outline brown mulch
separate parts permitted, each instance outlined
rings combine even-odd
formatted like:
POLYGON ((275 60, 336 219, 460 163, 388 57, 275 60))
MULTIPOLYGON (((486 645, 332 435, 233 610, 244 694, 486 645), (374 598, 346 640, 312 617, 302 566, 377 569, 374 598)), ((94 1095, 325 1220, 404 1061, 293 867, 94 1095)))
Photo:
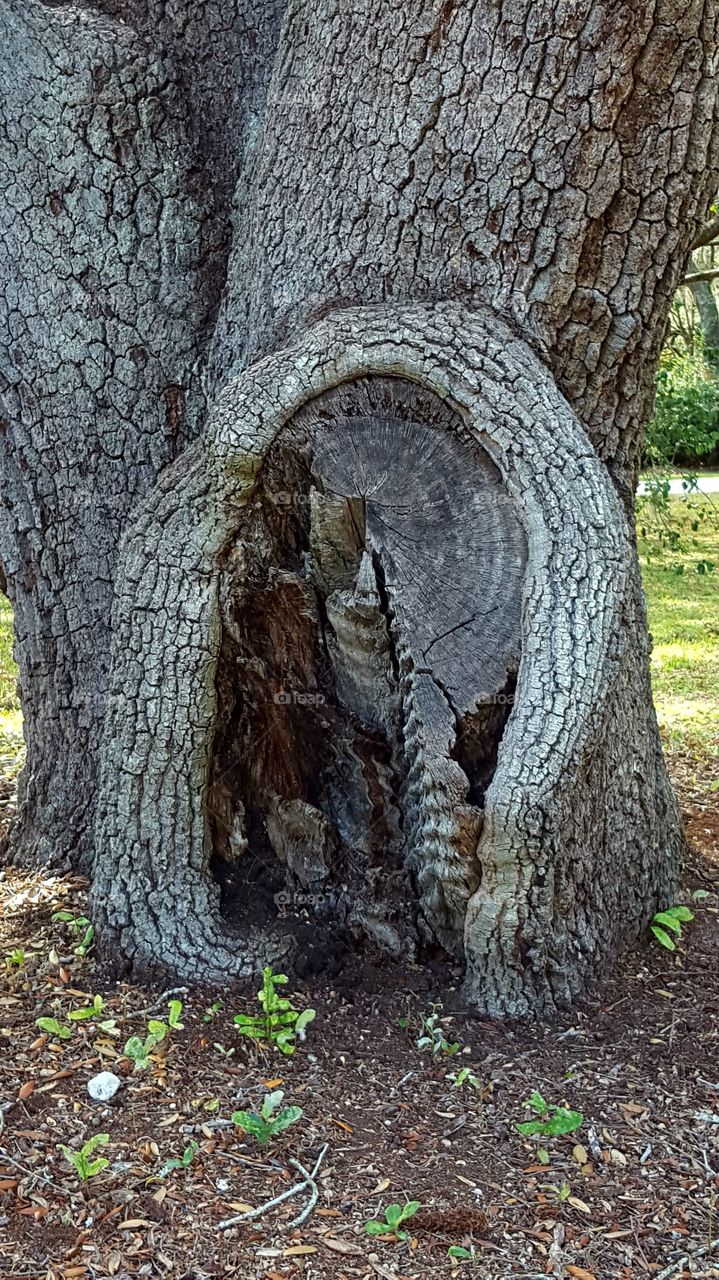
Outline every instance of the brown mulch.
POLYGON ((462 1006, 458 979, 416 968, 355 956, 332 982, 315 979, 292 994, 298 1008, 311 1003, 318 1014, 293 1058, 258 1051, 237 1035, 231 1016, 253 1010, 253 990, 231 994, 199 989, 181 993, 183 1029, 157 1050, 149 1070, 135 1073, 121 1052, 126 1039, 167 1008, 161 993, 113 981, 91 960, 74 957, 72 928, 50 918, 57 908, 84 909, 86 886, 77 878, 46 879, 17 871, 0 872, 0 958, 21 947, 25 962, 4 972, 0 987, 0 1280, 100 1280, 143 1276, 198 1280, 208 1277, 414 1280, 458 1274, 497 1280, 550 1276, 583 1280, 719 1276, 719 928, 719 802, 693 764, 676 760, 674 773, 691 842, 685 888, 706 891, 675 955, 648 946, 629 955, 601 991, 551 1025, 495 1024, 472 1017, 462 1006), (269 1088, 284 1088, 286 1103, 303 1107, 302 1119, 263 1150, 229 1121, 234 1109, 256 1109, 269 1088), (513 1126, 529 1117, 522 1103, 533 1090, 584 1114, 577 1133, 536 1141, 523 1138, 513 1126), (301 1226, 288 1225, 309 1201, 303 1192, 251 1223, 219 1232, 219 1222, 270 1200, 301 1179, 290 1159, 310 1170, 325 1145, 316 1206, 301 1226), (77 1146, 98 1132, 109 1133, 108 1167, 82 1188, 57 1145, 77 1146), (462 1046, 456 1056, 431 1057, 416 1048, 418 1019, 443 992, 447 1038, 462 1046), (65 1017, 98 993, 106 1000, 101 1020, 114 1019, 119 1035, 100 1028, 98 1019, 76 1023, 68 1042, 38 1033, 37 1016, 65 1017), (422 1209, 404 1224, 408 1239, 367 1236, 363 1226, 393 1202, 421 1201, 422 1209), (123 1086, 108 1106, 91 1102, 86 1082, 102 1068, 117 1071, 123 1086), (181 1156, 193 1138, 200 1146, 189 1167, 158 1176, 168 1158, 181 1156), (467 1065, 481 1086, 455 1089, 446 1076, 467 1065), (449 1245, 474 1249, 474 1260, 452 1261, 449 1245), (206 1021, 208 1007, 221 996, 223 1008, 206 1021))

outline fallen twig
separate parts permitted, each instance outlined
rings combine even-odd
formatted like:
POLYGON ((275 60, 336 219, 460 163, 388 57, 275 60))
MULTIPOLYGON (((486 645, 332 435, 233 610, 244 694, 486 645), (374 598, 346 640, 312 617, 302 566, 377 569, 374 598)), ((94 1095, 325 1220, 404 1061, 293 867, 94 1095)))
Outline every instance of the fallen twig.
POLYGON ((719 1247, 719 1239, 710 1244, 699 1248, 691 1254, 686 1254, 656 1275, 655 1280, 668 1280, 668 1278, 676 1273, 684 1270, 692 1261, 716 1251, 719 1247))
POLYGON ((217 1230, 224 1231, 242 1223, 253 1220, 309 1188, 310 1196, 307 1206, 288 1226, 294 1227, 300 1225, 309 1217, 317 1202, 318 1190, 315 1179, 330 1144, 325 1144, 320 1153, 311 1172, 308 1172, 296 1159, 290 1159, 290 1164, 303 1175, 303 1180, 262 1205, 222 1221, 217 1226, 217 1230))
POLYGON ((308 1203, 298 1216, 288 1224, 293 1228, 302 1225, 309 1217, 317 1204, 318 1196, 318 1188, 315 1180, 322 1161, 328 1149, 328 1144, 324 1145, 310 1174, 300 1162, 292 1158, 289 1163, 305 1176, 305 1185, 310 1191, 310 1197, 308 1203))
POLYGON ((135 1018, 144 1017, 158 1009, 169 998, 178 995, 186 995, 189 989, 185 985, 166 990, 151 1004, 142 1010, 125 1012, 122 1016, 128 1018, 135 1018))

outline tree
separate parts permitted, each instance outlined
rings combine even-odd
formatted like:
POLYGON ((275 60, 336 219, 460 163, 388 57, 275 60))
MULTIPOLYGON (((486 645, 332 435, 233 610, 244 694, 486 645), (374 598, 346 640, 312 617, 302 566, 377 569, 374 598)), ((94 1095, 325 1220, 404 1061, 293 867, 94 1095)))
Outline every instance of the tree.
POLYGON ((465 960, 467 998, 488 1012, 543 1012, 570 1001, 674 893, 681 835, 651 702, 646 623, 631 515, 643 425, 670 304, 717 185, 717 0, 630 5, 613 0, 432 0, 419 4, 111 0, 93 7, 1 0, 3 65, 3 409, 0 553, 14 607, 28 754, 13 856, 49 866, 92 865, 98 936, 136 963, 219 980, 292 950, 300 963, 341 929, 405 954, 433 944, 465 960), (292 924, 296 896, 311 900, 312 928, 292 924))

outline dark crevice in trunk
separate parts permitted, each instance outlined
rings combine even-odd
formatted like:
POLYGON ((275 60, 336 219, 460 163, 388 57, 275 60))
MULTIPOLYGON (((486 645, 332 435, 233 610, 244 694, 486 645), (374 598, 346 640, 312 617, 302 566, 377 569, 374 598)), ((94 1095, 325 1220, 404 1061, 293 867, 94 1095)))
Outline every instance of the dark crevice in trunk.
POLYGON ((334 965, 339 950, 363 942, 397 955, 438 950, 462 954, 462 900, 479 881, 474 857, 483 799, 510 706, 519 652, 519 603, 525 538, 487 455, 460 442, 461 428, 445 405, 397 379, 375 379, 321 397, 284 429, 267 459, 236 538, 225 553, 221 573, 223 640, 217 679, 218 709, 209 803, 214 875, 221 885, 223 914, 238 930, 269 916, 277 930, 294 933, 304 966, 334 965), (471 610, 473 591, 489 602, 500 592, 504 606, 471 610), (445 900, 446 864, 455 861, 454 898, 445 900), (467 467, 466 481, 458 480, 457 462, 467 467), (484 630, 480 638, 472 631, 478 618, 484 630), (445 690, 437 704, 430 689, 445 690))

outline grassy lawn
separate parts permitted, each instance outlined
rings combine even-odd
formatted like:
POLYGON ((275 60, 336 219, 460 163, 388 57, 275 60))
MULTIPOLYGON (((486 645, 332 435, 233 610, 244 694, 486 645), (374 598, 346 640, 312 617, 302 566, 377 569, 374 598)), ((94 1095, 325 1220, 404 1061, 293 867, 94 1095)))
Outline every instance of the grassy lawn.
POLYGON ((652 670, 655 703, 666 746, 696 758, 719 757, 719 496, 713 495, 688 499, 671 498, 671 520, 667 522, 654 514, 648 506, 639 509, 638 526, 640 535, 640 558, 654 644, 652 670))
POLYGON ((17 670, 12 655, 12 609, 6 597, 0 593, 0 776, 11 776, 16 772, 20 762, 23 744, 22 737, 22 718, 16 691, 17 670))

